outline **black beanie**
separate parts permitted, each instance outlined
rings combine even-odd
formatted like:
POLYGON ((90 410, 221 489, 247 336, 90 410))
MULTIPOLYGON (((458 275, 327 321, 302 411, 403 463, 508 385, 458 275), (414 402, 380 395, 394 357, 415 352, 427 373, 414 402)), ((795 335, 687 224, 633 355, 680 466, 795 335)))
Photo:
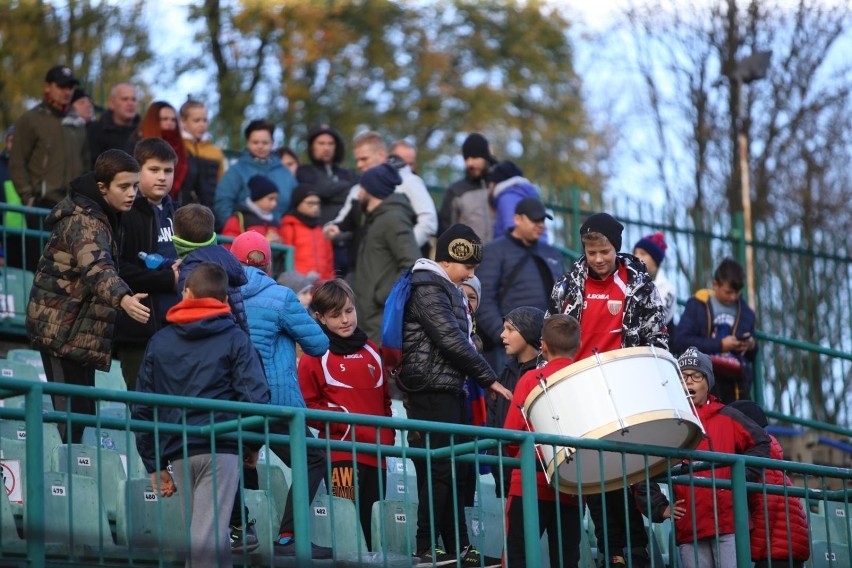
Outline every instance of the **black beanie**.
POLYGON ((768 420, 766 415, 762 408, 753 401, 745 399, 741 399, 730 403, 728 406, 737 410, 755 422, 759 426, 765 429, 768 425, 768 420))
POLYGON ((298 207, 308 196, 317 194, 310 185, 303 184, 299 184, 292 191, 290 203, 290 208, 295 211, 298 207))
POLYGON ((622 237, 623 225, 610 215, 606 213, 598 213, 592 215, 585 220, 580 229, 581 236, 591 232, 595 232, 603 234, 610 242, 614 247, 616 252, 620 251, 622 244, 622 237))
POLYGON ((457 224, 450 227, 438 237, 436 247, 435 262, 443 261, 471 265, 477 265, 481 263, 483 254, 483 248, 482 241, 472 228, 463 224, 457 224))
POLYGON ((516 177, 523 177, 523 172, 516 164, 511 161, 506 160, 499 163, 490 169, 487 175, 487 182, 498 184, 511 178, 516 177))
POLYGON ((510 323, 521 335, 524 339, 526 343, 537 349, 541 349, 541 335, 545 313, 536 307, 524 306, 513 309, 505 316, 504 320, 510 323))
POLYGON ((462 154, 465 159, 472 157, 475 158, 483 158, 492 163, 495 161, 490 151, 489 144, 483 135, 476 133, 471 133, 465 140, 462 146, 462 154))
POLYGON ((249 179, 247 184, 249 188, 251 201, 258 201, 273 193, 278 193, 278 189, 274 182, 267 177, 262 175, 254 175, 249 179))
POLYGON ((393 193, 396 187, 403 182, 396 168, 386 163, 382 163, 369 169, 362 174, 360 180, 361 187, 369 194, 379 199, 384 199, 393 193))

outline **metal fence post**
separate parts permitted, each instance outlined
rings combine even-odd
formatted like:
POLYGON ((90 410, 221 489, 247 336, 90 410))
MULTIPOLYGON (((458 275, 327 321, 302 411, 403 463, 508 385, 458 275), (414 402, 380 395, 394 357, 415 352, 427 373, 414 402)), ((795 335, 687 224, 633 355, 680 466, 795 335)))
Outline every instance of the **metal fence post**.
POLYGON ((746 486, 746 468, 744 460, 740 458, 735 460, 731 468, 731 478, 733 498, 733 512, 735 521, 735 542, 737 562, 737 566, 751 566, 750 539, 749 523, 748 496, 746 486))
POLYGON ((25 396, 26 412, 25 419, 27 436, 26 441, 27 462, 26 469, 27 482, 25 506, 27 510, 25 530, 25 535, 27 543, 27 554, 31 567, 45 567, 45 515, 44 492, 43 426, 42 415, 42 389, 40 383, 30 387, 25 396))
POLYGON ((290 489, 293 493, 293 507, 295 535, 296 561, 297 565, 309 565, 311 561, 311 544, 310 523, 308 491, 306 428, 305 414, 296 411, 290 420, 290 441, 292 485, 290 489))
POLYGON ((527 435, 520 446, 522 498, 522 504, 524 519, 524 537, 526 564, 530 566, 541 566, 540 551, 540 533, 538 519, 538 498, 536 476, 537 469, 536 448, 533 435, 527 435))

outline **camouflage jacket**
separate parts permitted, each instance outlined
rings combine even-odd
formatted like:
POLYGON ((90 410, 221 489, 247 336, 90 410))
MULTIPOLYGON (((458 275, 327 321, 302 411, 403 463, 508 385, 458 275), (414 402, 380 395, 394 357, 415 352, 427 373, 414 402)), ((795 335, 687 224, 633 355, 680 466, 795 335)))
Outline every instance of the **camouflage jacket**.
MULTIPOLYGON (((658 292, 644 265, 633 255, 625 253, 617 253, 616 262, 624 266, 627 272, 627 289, 625 293, 625 305, 622 323, 622 348, 653 345, 668 350, 668 338, 662 302, 658 292)), ((581 257, 554 285, 549 304, 548 314, 562 313, 570 315, 581 321, 584 300, 585 282, 588 275, 588 268, 585 257, 581 257)))
POLYGON ((26 327, 29 338, 35 347, 51 354, 102 370, 108 370, 111 363, 113 330, 122 297, 133 292, 119 276, 117 268, 118 248, 113 236, 116 218, 99 194, 93 174, 89 173, 72 181, 70 194, 52 210, 45 224, 52 232, 38 265, 27 308, 26 327))

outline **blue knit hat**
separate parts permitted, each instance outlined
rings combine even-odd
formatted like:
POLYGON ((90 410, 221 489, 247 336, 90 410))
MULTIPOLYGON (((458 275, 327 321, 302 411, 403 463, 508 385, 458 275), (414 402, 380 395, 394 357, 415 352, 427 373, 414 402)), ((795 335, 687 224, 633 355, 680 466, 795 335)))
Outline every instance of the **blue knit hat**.
POLYGON ((658 266, 659 267, 665 258, 667 247, 664 235, 660 232, 656 232, 656 233, 645 236, 636 243, 634 249, 641 249, 647 252, 658 266))
POLYGON ((251 201, 258 201, 269 195, 274 193, 277 194, 279 190, 275 183, 267 177, 262 175, 254 175, 249 179, 247 184, 249 188, 251 201))
POLYGON ((361 187, 369 194, 379 199, 384 199, 393 193, 396 187, 403 182, 396 168, 386 163, 384 163, 373 167, 364 172, 361 176, 360 183, 361 187))

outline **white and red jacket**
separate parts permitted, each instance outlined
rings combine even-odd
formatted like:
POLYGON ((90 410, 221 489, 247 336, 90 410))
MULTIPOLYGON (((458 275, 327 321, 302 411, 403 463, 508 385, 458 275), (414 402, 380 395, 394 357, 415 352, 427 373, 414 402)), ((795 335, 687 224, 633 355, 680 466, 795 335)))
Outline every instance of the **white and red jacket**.
MULTIPOLYGON (((391 417, 391 401, 388 386, 384 376, 378 348, 370 340, 360 350, 348 355, 332 353, 330 349, 320 357, 303 355, 299 363, 298 372, 299 383, 308 408, 380 416, 391 417)), ((356 442, 394 444, 395 433, 394 429, 383 429, 362 425, 355 425, 354 437, 356 442)), ((351 441, 353 435, 350 424, 331 422, 328 427, 330 439, 351 441)), ((357 463, 376 467, 378 463, 376 456, 368 453, 357 452, 357 463)), ((331 462, 352 460, 352 452, 342 451, 331 451, 331 462)), ((326 423, 309 421, 309 425, 319 430, 319 437, 326 438, 326 423)), ((380 467, 385 468, 384 458, 380 467)))

